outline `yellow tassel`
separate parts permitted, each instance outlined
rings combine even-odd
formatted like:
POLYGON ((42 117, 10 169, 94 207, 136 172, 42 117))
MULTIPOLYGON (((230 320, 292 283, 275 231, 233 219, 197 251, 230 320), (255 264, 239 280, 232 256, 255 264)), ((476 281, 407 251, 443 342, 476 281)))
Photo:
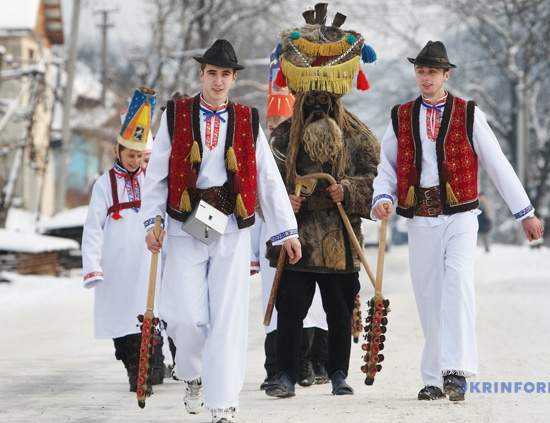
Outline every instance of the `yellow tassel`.
POLYGON ((179 209, 183 212, 189 212, 192 210, 191 207, 191 203, 189 194, 187 190, 184 190, 180 198, 179 209))
POLYGON ((308 55, 313 56, 338 56, 342 54, 347 51, 350 47, 346 37, 345 37, 338 41, 329 43, 314 43, 302 37, 292 42, 299 50, 308 55))
POLYGON ((197 141, 193 141, 193 142, 190 154, 190 159, 191 163, 199 163, 201 162, 201 158, 199 145, 197 141))
POLYGON ((228 151, 227 152, 226 165, 228 170, 234 173, 238 172, 238 165, 236 156, 233 147, 229 147, 228 151))
POLYGON ((459 202, 449 182, 446 182, 446 191, 447 203, 450 205, 455 205, 459 202))
POLYGON ((416 204, 416 199, 415 186, 410 184, 407 194, 405 202, 405 204, 407 208, 414 207, 416 204))
POLYGON ((248 217, 248 213, 244 204, 244 202, 240 193, 238 193, 236 199, 235 210, 235 214, 243 219, 248 217))
POLYGON ((317 91, 325 91, 337 94, 344 94, 352 91, 353 84, 353 80, 360 67, 360 56, 356 56, 351 59, 343 63, 331 66, 298 67, 282 57, 281 60, 281 68, 286 79, 288 87, 294 91, 300 92, 316 90, 317 91))

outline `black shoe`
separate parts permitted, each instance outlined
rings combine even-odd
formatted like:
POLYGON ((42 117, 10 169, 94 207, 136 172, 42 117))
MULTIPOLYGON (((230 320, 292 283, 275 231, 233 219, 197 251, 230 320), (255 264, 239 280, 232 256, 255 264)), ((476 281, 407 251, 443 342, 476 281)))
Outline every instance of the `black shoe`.
POLYGON ((332 383, 332 395, 353 395, 354 391, 352 387, 347 384, 345 380, 345 375, 343 371, 338 370, 332 374, 330 379, 332 383))
POLYGON ((324 384, 328 383, 330 379, 329 379, 327 371, 324 363, 318 362, 313 362, 313 367, 315 375, 315 384, 324 384))
POLYGON ((276 374, 274 375, 268 375, 261 384, 260 386, 260 390, 266 390, 268 386, 272 385, 273 384, 277 381, 277 376, 276 374))
POLYGON ((295 396, 295 383, 286 372, 281 372, 274 382, 274 383, 268 386, 265 391, 266 395, 279 398, 286 398, 295 396))
POLYGON ((443 398, 445 398, 445 394, 439 387, 433 386, 425 386, 425 387, 421 389, 418 393, 418 400, 435 400, 443 398))
POLYGON ((465 377, 460 375, 452 374, 443 376, 444 384, 443 383, 445 393, 448 395, 450 401, 464 401, 466 392, 467 384, 465 377))
POLYGON ((315 373, 313 367, 312 362, 308 360, 302 362, 302 364, 298 379, 298 384, 303 387, 308 387, 314 384, 315 380, 315 373))

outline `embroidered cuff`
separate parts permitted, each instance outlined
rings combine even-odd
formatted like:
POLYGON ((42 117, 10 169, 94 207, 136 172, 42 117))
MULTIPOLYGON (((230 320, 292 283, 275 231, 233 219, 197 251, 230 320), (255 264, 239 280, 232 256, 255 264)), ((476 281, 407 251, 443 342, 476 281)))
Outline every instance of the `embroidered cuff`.
POLYGON ((271 241, 272 245, 279 245, 283 244, 287 239, 295 238, 298 238, 298 230, 296 229, 291 229, 286 231, 272 237, 271 236, 271 241))
POLYGON ((514 214, 514 218, 519 221, 520 221, 526 218, 532 214, 533 214, 534 210, 534 208, 530 203, 529 206, 514 214))
POLYGON ((86 288, 91 288, 103 280, 103 272, 97 271, 93 271, 95 272, 90 272, 83 276, 83 286, 86 288))
MULTIPOLYGON (((146 232, 148 231, 154 226, 155 222, 155 218, 151 218, 144 221, 144 224, 146 232)), ((161 228, 164 229, 164 220, 165 219, 161 218, 161 228)))
POLYGON ((391 201, 392 205, 394 204, 394 197, 388 194, 379 194, 373 198, 370 215, 371 220, 375 221, 379 220, 373 215, 372 210, 380 203, 387 200, 391 201))
POLYGON ((394 197, 388 194, 380 194, 373 198, 372 203, 373 208, 379 202, 383 199, 387 199, 391 201, 393 205, 394 201, 394 197))

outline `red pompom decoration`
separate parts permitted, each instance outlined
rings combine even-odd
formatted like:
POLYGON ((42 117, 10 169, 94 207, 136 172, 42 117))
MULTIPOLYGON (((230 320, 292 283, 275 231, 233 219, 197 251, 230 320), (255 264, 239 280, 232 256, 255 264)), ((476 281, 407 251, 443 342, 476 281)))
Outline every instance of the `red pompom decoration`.
POLYGON ((358 90, 365 91, 369 89, 370 87, 368 80, 366 76, 366 75, 362 69, 360 69, 358 74, 357 76, 357 80, 356 84, 358 90))
POLYGON ((115 212, 110 216, 115 220, 118 220, 122 218, 121 214, 117 211, 115 212))
POLYGON ((280 67, 276 76, 275 82, 274 82, 277 87, 283 88, 287 86, 285 77, 284 76, 281 68, 280 67))

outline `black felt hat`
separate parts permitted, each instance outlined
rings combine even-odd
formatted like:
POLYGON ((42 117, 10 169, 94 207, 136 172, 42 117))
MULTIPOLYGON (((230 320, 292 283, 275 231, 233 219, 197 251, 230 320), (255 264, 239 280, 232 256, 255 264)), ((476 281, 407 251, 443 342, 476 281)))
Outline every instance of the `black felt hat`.
POLYGON ((410 62, 417 66, 423 66, 435 68, 444 68, 442 69, 456 68, 456 65, 449 62, 445 46, 441 41, 429 41, 426 45, 415 58, 408 58, 409 62, 410 62))
POLYGON ((224 68, 230 68, 236 70, 244 69, 244 66, 239 64, 233 47, 230 42, 224 39, 217 39, 204 53, 202 56, 194 56, 193 58, 201 64, 209 64, 224 68))

